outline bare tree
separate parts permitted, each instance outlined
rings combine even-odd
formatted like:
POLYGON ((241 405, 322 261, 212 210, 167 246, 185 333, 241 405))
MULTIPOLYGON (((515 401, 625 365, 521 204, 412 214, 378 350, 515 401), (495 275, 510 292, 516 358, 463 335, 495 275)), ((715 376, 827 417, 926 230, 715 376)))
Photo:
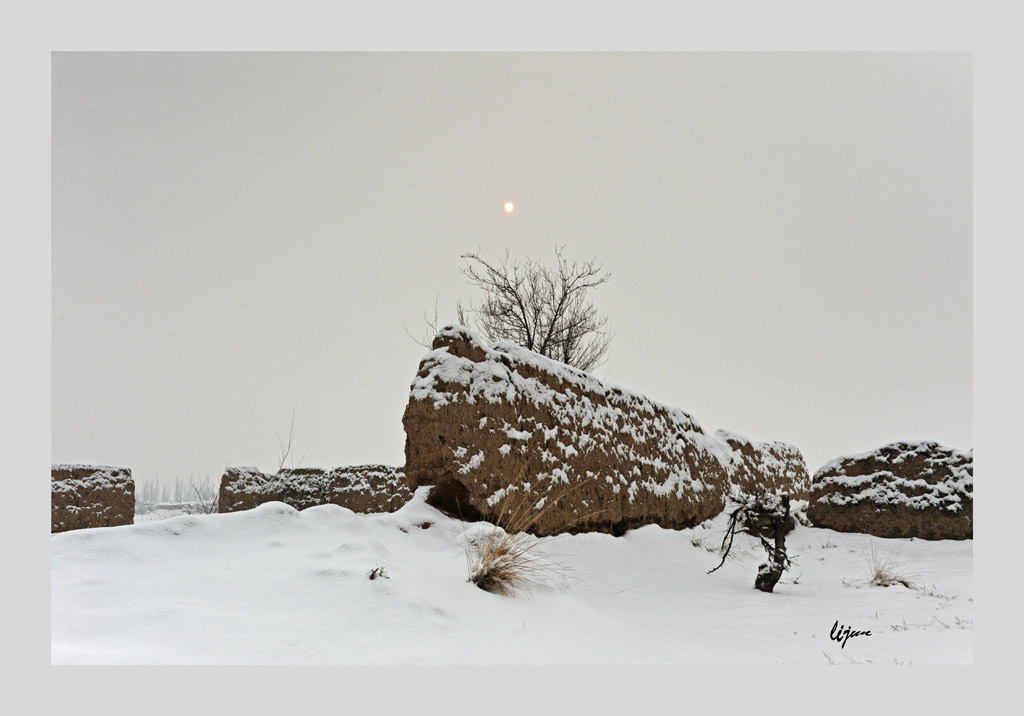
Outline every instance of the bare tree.
POLYGON ((606 317, 601 316, 588 297, 588 291, 608 281, 610 277, 595 260, 580 263, 570 262, 556 249, 556 266, 550 267, 528 258, 523 262, 510 259, 509 251, 498 264, 487 262, 476 251, 463 254, 466 264, 462 271, 469 281, 484 291, 485 297, 479 308, 465 310, 460 303, 457 307, 458 322, 474 329, 488 342, 507 340, 587 372, 604 362, 610 342, 606 317), (468 314, 474 314, 478 317, 471 326, 468 314))

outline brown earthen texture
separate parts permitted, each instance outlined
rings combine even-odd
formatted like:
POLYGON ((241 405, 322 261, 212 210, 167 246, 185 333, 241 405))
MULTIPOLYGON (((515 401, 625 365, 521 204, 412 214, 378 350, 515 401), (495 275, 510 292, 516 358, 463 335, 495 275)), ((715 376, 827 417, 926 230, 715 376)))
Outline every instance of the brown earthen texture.
POLYGON ((744 488, 787 491, 807 497, 807 472, 798 450, 781 443, 756 443, 729 434, 739 447, 734 449, 723 437, 708 435, 688 413, 649 400, 645 396, 606 384, 585 373, 503 341, 489 348, 463 327, 446 326, 434 340, 433 349, 421 362, 403 419, 406 435, 406 474, 410 488, 434 485, 427 502, 454 516, 503 523, 522 505, 537 517, 529 531, 543 535, 564 532, 600 531, 615 534, 646 524, 684 529, 716 515, 722 511, 734 477, 744 488))
POLYGON ((51 469, 51 533, 76 529, 134 524, 135 488, 130 469, 119 467, 75 464, 52 464, 51 469))
POLYGON ((837 459, 818 469, 813 478, 808 517, 814 526, 845 532, 858 532, 881 537, 916 537, 926 539, 973 539, 973 451, 961 452, 926 441, 892 443, 872 452, 837 459))
POLYGON ((791 500, 809 500, 811 479, 803 456, 797 448, 784 442, 774 441, 763 442, 755 441, 725 430, 717 430, 715 436, 724 441, 733 451, 730 481, 746 494, 768 492, 777 494, 789 493, 791 500))
POLYGON ((219 513, 252 509, 263 502, 280 501, 300 510, 316 505, 335 504, 361 513, 392 512, 406 503, 411 497, 402 469, 383 465, 342 466, 329 470, 314 468, 283 469, 276 474, 265 474, 254 468, 229 467, 222 477, 219 496, 219 513))

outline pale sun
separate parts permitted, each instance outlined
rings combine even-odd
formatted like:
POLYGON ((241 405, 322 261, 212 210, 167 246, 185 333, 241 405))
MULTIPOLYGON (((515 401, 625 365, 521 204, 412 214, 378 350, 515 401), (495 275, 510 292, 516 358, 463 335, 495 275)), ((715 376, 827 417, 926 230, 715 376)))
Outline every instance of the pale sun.
POLYGON ((511 201, 504 203, 504 211, 507 213, 512 213, 514 209, 514 205, 511 201))

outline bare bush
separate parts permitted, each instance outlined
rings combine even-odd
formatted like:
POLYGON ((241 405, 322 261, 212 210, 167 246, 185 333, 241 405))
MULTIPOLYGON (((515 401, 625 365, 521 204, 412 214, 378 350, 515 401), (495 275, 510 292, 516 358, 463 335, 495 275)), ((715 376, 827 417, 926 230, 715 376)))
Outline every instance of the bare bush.
POLYGON ((539 541, 524 532, 507 531, 497 526, 490 530, 486 537, 472 548, 469 567, 469 580, 485 591, 503 595, 511 595, 518 591, 526 591, 534 582, 532 575, 537 571, 540 563, 528 554, 539 541))
POLYGON ((502 595, 511 595, 521 591, 529 591, 536 583, 536 578, 546 573, 566 571, 564 567, 545 558, 538 557, 531 551, 549 538, 539 538, 529 534, 528 530, 560 499, 570 492, 570 487, 551 499, 532 500, 526 492, 515 498, 506 498, 506 506, 502 507, 497 524, 486 529, 486 534, 465 543, 469 580, 483 590, 502 595))
POLYGON ((867 583, 876 586, 887 587, 897 585, 901 585, 909 589, 917 590, 923 586, 919 583, 919 575, 907 573, 897 559, 898 553, 894 552, 886 556, 879 555, 873 541, 869 547, 869 551, 867 556, 868 570, 867 583))
POLYGON ((219 506, 219 490, 207 476, 201 483, 194 480, 190 480, 190 487, 191 495, 193 499, 187 503, 189 507, 185 510, 191 514, 214 514, 218 512, 219 506))

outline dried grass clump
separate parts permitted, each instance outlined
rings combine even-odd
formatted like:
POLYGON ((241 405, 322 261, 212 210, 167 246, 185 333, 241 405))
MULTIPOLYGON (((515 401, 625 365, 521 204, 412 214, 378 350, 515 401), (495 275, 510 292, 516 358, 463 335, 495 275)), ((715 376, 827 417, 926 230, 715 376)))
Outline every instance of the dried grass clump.
POLYGON ((469 581, 486 591, 500 595, 511 596, 518 592, 528 592, 535 586, 539 575, 565 571, 563 566, 532 553, 533 549, 550 538, 531 536, 528 531, 550 507, 571 491, 566 489, 541 507, 537 507, 538 501, 525 492, 509 501, 515 503, 504 507, 496 525, 490 528, 485 536, 466 544, 469 581))
POLYGON ((546 562, 528 553, 541 541, 522 532, 509 532, 499 527, 494 527, 482 542, 472 548, 469 570, 469 580, 485 591, 506 596, 510 596, 519 591, 527 591, 535 584, 534 575, 547 568, 546 562))
POLYGON ((868 568, 868 583, 877 586, 887 587, 899 584, 909 589, 918 590, 921 586, 918 581, 918 575, 905 573, 902 566, 898 561, 896 551, 885 557, 881 556, 876 552, 875 543, 871 542, 867 556, 868 568))

